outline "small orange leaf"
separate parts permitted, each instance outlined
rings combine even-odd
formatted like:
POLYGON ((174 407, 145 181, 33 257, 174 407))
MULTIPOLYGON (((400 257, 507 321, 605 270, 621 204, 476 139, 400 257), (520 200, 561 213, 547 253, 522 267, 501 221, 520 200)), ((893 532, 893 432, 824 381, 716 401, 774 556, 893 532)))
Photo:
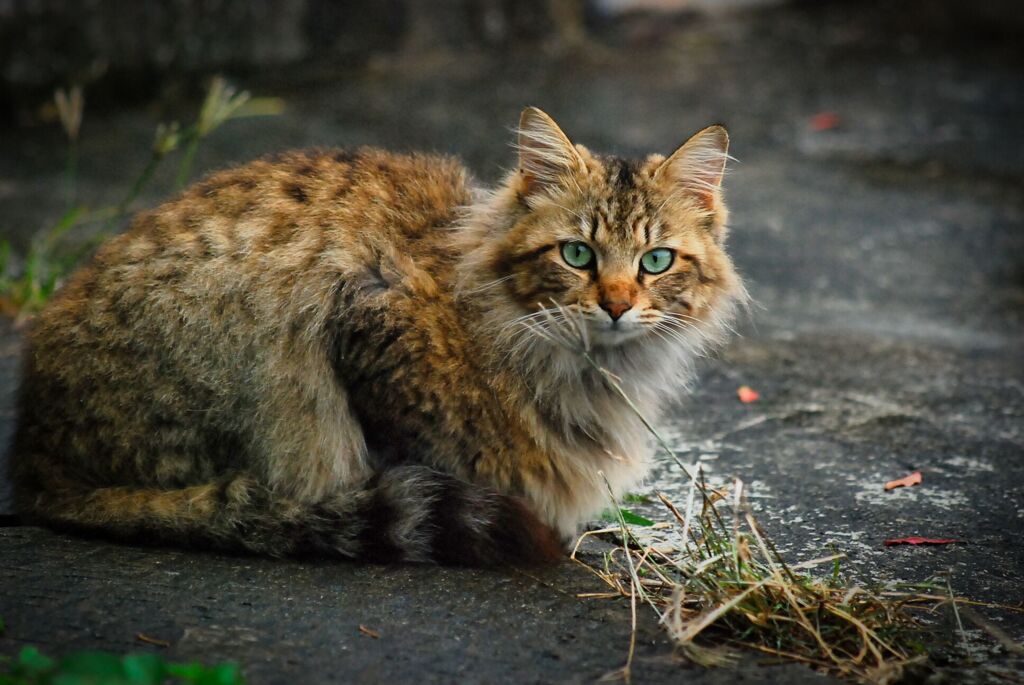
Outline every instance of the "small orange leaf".
POLYGON ((885 484, 884 488, 886 491, 901 487, 907 487, 919 484, 922 482, 922 474, 920 471, 916 471, 905 477, 890 481, 885 484))
POLYGON ((955 543, 964 543, 964 540, 941 538, 930 538, 914 536, 909 537, 888 539, 884 541, 885 546, 902 545, 943 545, 955 543))
POLYGON ((822 111, 809 118, 809 126, 812 131, 818 132, 835 129, 841 125, 841 118, 837 113, 830 111, 822 111))
POLYGON ((374 639, 379 639, 381 636, 379 632, 375 630, 364 625, 360 624, 358 627, 359 632, 370 637, 374 639))
POLYGON ((748 386, 744 385, 737 389, 737 395, 741 403, 751 403, 757 401, 760 396, 758 392, 748 386))

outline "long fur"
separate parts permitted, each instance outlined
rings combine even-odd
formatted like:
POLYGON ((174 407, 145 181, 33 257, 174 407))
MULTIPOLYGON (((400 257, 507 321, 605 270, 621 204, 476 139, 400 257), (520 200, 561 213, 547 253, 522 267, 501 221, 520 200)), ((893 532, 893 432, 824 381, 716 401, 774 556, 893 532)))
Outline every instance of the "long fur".
POLYGON ((644 414, 653 420, 691 383, 694 358, 722 342, 746 293, 724 249, 727 214, 719 186, 728 142, 722 128, 705 129, 669 157, 632 161, 595 155, 572 142, 545 113, 528 108, 519 124, 519 164, 496 189, 478 189, 454 160, 365 149, 289 152, 210 176, 173 201, 137 217, 129 231, 102 246, 92 263, 75 274, 35 322, 28 340, 11 463, 19 510, 25 517, 55 526, 123 538, 257 552, 475 564, 551 560, 579 525, 607 505, 605 478, 619 495, 645 477, 651 456, 644 425, 580 355, 581 348, 616 377, 644 414), (574 269, 561 260, 560 245, 577 240, 590 244, 598 259, 591 270, 574 269), (675 261, 663 275, 638 272, 639 255, 656 246, 674 249, 675 261), (614 327, 606 312, 611 297, 628 310, 614 327))

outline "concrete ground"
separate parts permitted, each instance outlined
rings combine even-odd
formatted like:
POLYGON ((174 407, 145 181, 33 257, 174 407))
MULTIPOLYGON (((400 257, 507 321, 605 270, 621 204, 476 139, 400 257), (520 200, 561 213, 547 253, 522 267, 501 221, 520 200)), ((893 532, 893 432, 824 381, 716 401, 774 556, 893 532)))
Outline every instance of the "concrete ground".
MULTIPOLYGON (((673 22, 633 20, 606 32, 590 59, 533 54, 513 60, 423 53, 329 76, 298 71, 241 81, 261 93, 285 97, 289 111, 278 118, 232 122, 203 145, 198 162, 209 169, 290 146, 372 144, 458 153, 487 181, 512 161, 509 130, 523 104, 537 104, 553 114, 571 136, 595 148, 623 153, 667 152, 693 131, 716 120, 729 125, 737 159, 725 184, 733 214, 731 248, 757 303, 735 341, 701 366, 701 381, 665 424, 685 459, 702 461, 713 480, 744 479, 761 522, 792 561, 822 556, 833 544, 850 556, 847 573, 865 583, 917 582, 945 573, 958 595, 1021 607, 1024 566, 1024 83, 1020 38, 1000 32, 999 24, 969 25, 957 3, 810 4, 673 22), (885 538, 908 535, 958 538, 965 543, 941 547, 884 547, 885 538), (884 493, 882 483, 920 469, 923 485, 884 493), (734 392, 743 383, 761 391, 760 402, 741 405, 734 392), (834 126, 821 129, 822 112, 835 113, 834 126)), ((0 655, 31 643, 55 654, 79 647, 160 651, 172 659, 236 660, 252 682, 590 682, 624 664, 630 628, 627 602, 575 598, 602 585, 572 563, 540 571, 486 571, 275 561, 109 544, 27 527, 0 527, 0 614, 6 622, 0 655), (167 649, 140 643, 138 633, 169 641, 167 649), (361 624, 381 633, 379 639, 360 633, 361 624)), ((58 213, 62 143, 53 126, 0 130, 0 225, 17 246, 58 213)), ((81 196, 112 201, 143 163, 157 116, 145 108, 86 114, 82 146, 81 196)), ((706 670, 678 662, 651 614, 641 612, 636 682, 815 682, 827 679, 798 665, 768 665, 748 655, 733 669, 706 670)), ((931 629, 939 647, 931 682, 1017 681, 1024 663, 971 626, 973 658, 952 659, 950 623, 940 615, 931 629)), ((0 444, 12 429, 19 332, 7 321, 0 323, 0 444)), ((1022 614, 981 609, 989 621, 1022 642, 1022 614)), ((660 465, 649 489, 681 492, 680 474, 660 465)), ((144 196, 150 204, 166 195, 166 184, 144 196)))

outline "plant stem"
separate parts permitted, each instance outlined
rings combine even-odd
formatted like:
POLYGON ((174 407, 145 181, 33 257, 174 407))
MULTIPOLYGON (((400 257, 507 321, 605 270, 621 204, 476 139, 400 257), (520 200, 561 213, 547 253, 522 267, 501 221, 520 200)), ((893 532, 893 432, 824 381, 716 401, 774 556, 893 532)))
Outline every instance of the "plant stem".
POLYGON ((188 137, 188 141, 184 150, 176 181, 176 189, 180 191, 185 187, 191 175, 192 167, 199 144, 201 136, 198 132, 194 132, 188 137))
POLYGON ((135 180, 129 191, 119 203, 114 208, 97 237, 101 239, 105 237, 124 216, 145 187, 150 181, 165 155, 154 151, 151 155, 142 171, 135 180))
POLYGON ((950 602, 963 646, 969 657, 973 655, 973 651, 965 630, 963 624, 957 605, 957 601, 955 595, 952 590, 950 579, 947 573, 945 580, 950 602))
POLYGON ((150 157, 142 171, 133 184, 129 192, 118 206, 118 210, 123 213, 138 197, 144 188, 149 182, 164 156, 158 153, 154 152, 150 157))
POLYGON ((78 145, 76 140, 69 140, 65 169, 65 200, 66 208, 70 210, 75 201, 77 180, 78 152, 78 145))

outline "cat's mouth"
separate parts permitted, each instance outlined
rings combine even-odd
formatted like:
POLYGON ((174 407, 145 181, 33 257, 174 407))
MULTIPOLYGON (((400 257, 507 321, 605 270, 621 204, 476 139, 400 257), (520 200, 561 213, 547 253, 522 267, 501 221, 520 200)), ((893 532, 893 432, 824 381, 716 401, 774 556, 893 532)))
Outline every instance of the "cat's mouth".
POLYGON ((648 332, 648 327, 641 323, 625 319, 613 320, 605 317, 603 321, 599 319, 592 319, 588 321, 588 330, 592 344, 599 347, 614 347, 639 338, 648 332))

